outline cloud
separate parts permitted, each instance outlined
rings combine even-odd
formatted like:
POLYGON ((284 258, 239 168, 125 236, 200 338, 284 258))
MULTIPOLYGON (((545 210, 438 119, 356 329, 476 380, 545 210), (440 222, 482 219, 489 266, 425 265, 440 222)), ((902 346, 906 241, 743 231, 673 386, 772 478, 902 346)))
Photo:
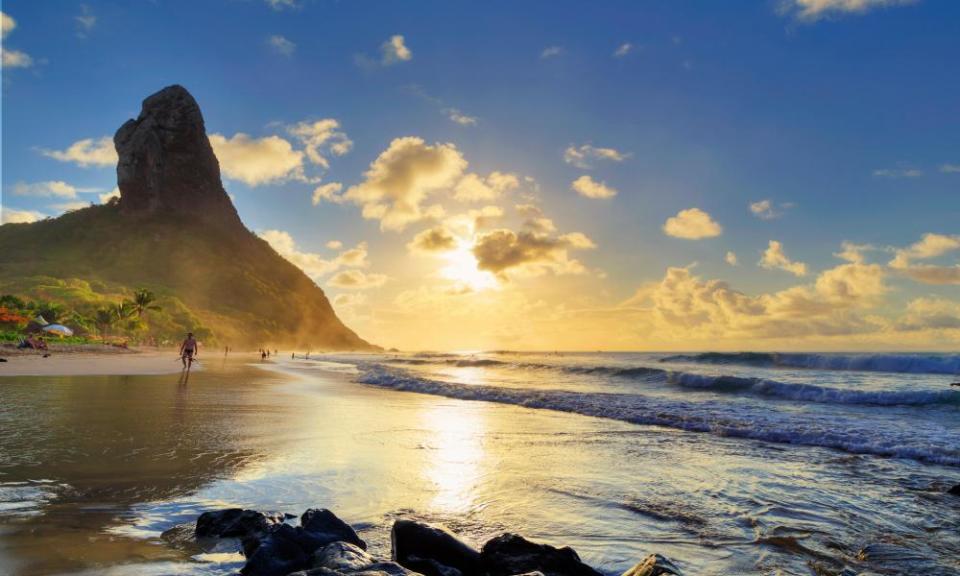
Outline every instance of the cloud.
POLYGON ((923 176, 923 171, 915 168, 905 167, 894 168, 876 169, 872 172, 873 176, 880 178, 896 179, 905 178, 917 178, 923 176))
POLYGON ((16 27, 16 23, 14 19, 4 12, 0 11, 0 38, 5 39, 16 27))
POLYGON ((365 273, 359 270, 345 270, 334 275, 326 284, 334 287, 343 289, 362 290, 378 287, 383 285, 388 278, 382 274, 373 274, 365 273))
POLYGON ((368 267, 367 254, 367 244, 362 242, 354 248, 342 252, 332 259, 326 259, 318 254, 301 250, 288 232, 277 230, 265 230, 257 235, 268 243, 276 252, 299 268, 317 283, 325 276, 345 267, 368 267))
POLYGON ((107 135, 98 139, 90 138, 80 140, 73 143, 65 150, 54 150, 40 149, 41 153, 45 156, 64 162, 74 163, 82 167, 96 166, 98 167, 115 166, 118 159, 112 138, 107 135))
POLYGON ((960 236, 928 233, 923 236, 921 240, 906 248, 896 250, 894 258, 887 265, 901 274, 918 282, 935 285, 960 285, 960 265, 948 265, 914 264, 913 260, 927 260, 937 258, 946 254, 960 249, 960 236))
POLYGON ((22 51, 12 50, 2 47, 0 47, 0 60, 2 60, 2 67, 6 69, 15 68, 26 68, 33 65, 33 61, 32 57, 22 51))
POLYGON ((473 126, 477 124, 478 120, 476 117, 467 115, 454 108, 447 108, 442 111, 451 121, 462 126, 473 126))
POLYGON ((237 133, 231 139, 219 134, 210 134, 209 140, 219 161, 221 169, 226 177, 253 186, 292 179, 305 179, 303 172, 303 152, 294 150, 290 142, 276 135, 267 136, 262 138, 253 138, 243 133, 237 133))
POLYGON ((886 292, 882 267, 846 264, 824 272, 813 285, 799 285, 777 292, 750 296, 734 289, 726 282, 702 279, 694 275, 689 268, 670 267, 661 281, 641 287, 634 296, 622 305, 619 314, 631 313, 639 316, 647 325, 642 329, 655 331, 667 339, 693 339, 710 341, 719 338, 792 338, 806 336, 830 336, 875 331, 882 327, 859 313, 877 305, 879 296, 886 292))
POLYGON ((412 59, 412 51, 405 45, 405 39, 403 35, 394 35, 381 45, 381 64, 387 66, 402 62, 409 61, 412 59))
POLYGON ((99 199, 100 203, 105 204, 114 198, 120 198, 120 192, 118 187, 114 187, 110 192, 99 194, 99 199))
MULTIPOLYGON (((17 68, 24 68, 32 66, 33 60, 31 56, 21 51, 9 49, 0 45, 0 60, 2 60, 2 68, 6 69, 17 68)), ((4 40, 17 26, 14 19, 4 12, 0 12, 0 34, 4 40)))
POLYGON ((292 126, 287 127, 287 131, 298 139, 304 146, 304 151, 311 162, 324 168, 329 168, 329 163, 326 154, 332 154, 336 156, 342 156, 350 152, 354 144, 345 133, 339 130, 340 124, 336 119, 327 118, 315 121, 298 123, 292 126))
POLYGON ((519 187, 519 179, 516 174, 493 171, 485 178, 473 173, 466 174, 457 184, 454 190, 454 198, 459 201, 466 202, 488 201, 498 198, 503 194, 519 187))
POLYGON ((23 196, 42 197, 73 198, 77 198, 77 189, 73 186, 63 181, 46 181, 28 184, 24 182, 17 182, 12 187, 12 191, 14 195, 23 196))
POLYGON ((292 56, 296 49, 296 44, 281 35, 272 35, 267 38, 266 43, 272 50, 281 55, 288 57, 292 56))
POLYGON ((921 297, 908 302, 905 313, 896 323, 896 328, 901 331, 960 329, 960 303, 943 298, 921 297))
POLYGON ((679 211, 676 216, 668 218, 662 228, 665 234, 673 237, 693 240, 720 236, 723 228, 706 212, 697 207, 679 211))
POLYGON ((536 275, 546 272, 552 272, 556 274, 577 274, 585 272, 583 265, 577 260, 570 258, 569 251, 591 249, 596 247, 592 240, 582 233, 577 232, 556 237, 527 231, 516 232, 506 229, 499 229, 477 236, 473 250, 478 270, 491 272, 503 278, 508 271, 514 271, 528 275, 536 275))
POLYGON ((873 246, 866 244, 856 244, 846 241, 842 242, 842 250, 834 255, 836 257, 846 261, 859 264, 864 262, 864 258, 863 251, 872 250, 873 246))
POLYGON ((571 183, 571 189, 586 198, 597 199, 607 199, 612 198, 617 195, 618 191, 611 187, 607 186, 605 182, 598 182, 594 180, 588 175, 582 175, 571 183))
POLYGON ((299 7, 297 0, 265 0, 268 5, 273 9, 279 11, 288 8, 295 8, 299 7))
POLYGON ((798 20, 812 22, 828 16, 847 14, 862 14, 877 8, 908 5, 913 3, 917 0, 783 0, 780 11, 786 14, 791 14, 798 20))
POLYGON ((325 245, 328 249, 334 250, 338 250, 342 248, 344 244, 340 241, 336 240, 330 240, 332 241, 328 241, 325 245))
POLYGON ((752 214, 760 219, 767 220, 777 219, 783 215, 786 209, 793 207, 793 203, 783 203, 778 206, 768 199, 750 203, 749 208, 752 214))
POLYGON ((322 201, 326 201, 334 203, 344 203, 343 195, 338 195, 344 186, 338 182, 331 182, 329 183, 320 185, 313 190, 312 199, 312 204, 316 206, 320 204, 322 201))
POLYGON ((628 42, 624 42, 613 52, 613 57, 617 58, 621 58, 626 56, 632 52, 634 48, 633 44, 628 42))
POLYGON ((543 211, 539 207, 532 204, 519 204, 514 207, 518 214, 524 218, 523 225, 526 228, 536 233, 544 234, 548 234, 556 231, 556 227, 553 221, 544 215, 543 211))
POLYGON ((621 162, 630 157, 630 153, 624 153, 612 148, 604 147, 596 147, 589 144, 584 144, 578 147, 572 145, 568 146, 564 153, 564 161, 581 169, 592 169, 591 160, 603 160, 617 162, 621 162))
POLYGON ((940 172, 950 174, 960 173, 960 164, 945 163, 940 166, 940 172))
POLYGON ((540 59, 547 59, 556 57, 561 55, 564 51, 563 47, 557 46, 550 46, 543 49, 540 54, 540 59))
POLYGON ((0 224, 32 223, 48 217, 47 215, 40 212, 27 210, 20 210, 14 209, 4 206, 0 206, 0 224))
POLYGON ((423 204, 432 193, 449 188, 458 181, 468 163, 453 143, 427 145, 423 139, 415 137, 401 137, 393 140, 385 151, 376 158, 365 173, 363 182, 348 189, 343 195, 344 199, 361 206, 363 218, 380 220, 381 230, 401 231, 409 224, 428 218, 442 216, 442 209, 437 205, 424 208, 423 204))
POLYGON ((416 253, 431 253, 448 251, 456 249, 458 245, 458 240, 449 230, 442 226, 440 226, 420 231, 407 245, 407 249, 411 252, 416 253))
POLYGON ((724 259, 726 263, 732 266, 738 266, 739 262, 736 254, 732 251, 727 251, 724 259))
POLYGON ((759 266, 766 269, 780 269, 791 273, 799 277, 807 275, 807 267, 805 263, 799 262, 795 262, 789 259, 783 250, 782 244, 778 241, 770 240, 767 248, 763 254, 761 259, 758 263, 759 266))
POLYGON ((92 12, 91 8, 85 4, 80 4, 81 14, 74 17, 77 28, 77 36, 80 38, 86 38, 88 34, 92 31, 96 24, 97 18, 92 12))

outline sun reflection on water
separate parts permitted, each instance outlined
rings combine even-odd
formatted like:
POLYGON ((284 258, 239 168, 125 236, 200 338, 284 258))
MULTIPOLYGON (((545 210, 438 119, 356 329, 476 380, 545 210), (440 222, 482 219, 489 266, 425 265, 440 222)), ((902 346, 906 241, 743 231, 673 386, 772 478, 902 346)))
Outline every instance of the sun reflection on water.
POLYGON ((423 470, 425 483, 434 487, 435 493, 430 506, 439 512, 464 513, 477 505, 477 488, 483 476, 483 466, 486 455, 482 438, 487 427, 485 409, 479 406, 452 404, 441 404, 428 407, 421 415, 421 420, 432 433, 427 447, 433 452, 427 456, 428 460, 423 470))

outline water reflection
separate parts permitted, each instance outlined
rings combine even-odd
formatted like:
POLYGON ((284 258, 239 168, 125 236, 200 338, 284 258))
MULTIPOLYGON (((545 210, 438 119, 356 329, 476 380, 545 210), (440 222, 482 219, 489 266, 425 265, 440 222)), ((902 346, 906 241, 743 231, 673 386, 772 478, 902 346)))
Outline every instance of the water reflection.
POLYGON ((460 403, 454 404, 428 404, 421 414, 420 419, 429 430, 429 442, 426 448, 433 451, 423 469, 424 482, 433 485, 435 493, 430 507, 440 513, 464 513, 476 506, 476 498, 479 492, 478 488, 482 475, 482 467, 487 461, 483 443, 487 414, 482 405, 460 403))

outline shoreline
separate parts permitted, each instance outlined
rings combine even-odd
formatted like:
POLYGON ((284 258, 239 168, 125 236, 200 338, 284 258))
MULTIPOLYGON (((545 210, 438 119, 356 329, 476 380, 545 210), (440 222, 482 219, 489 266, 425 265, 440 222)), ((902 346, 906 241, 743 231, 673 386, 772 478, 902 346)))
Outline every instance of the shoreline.
MULTIPOLYGON (((172 374, 180 372, 182 367, 178 359, 176 350, 170 349, 151 350, 125 349, 118 349, 114 351, 70 350, 49 350, 49 357, 44 357, 42 351, 8 355, 6 350, 0 351, 0 356, 5 358, 7 362, 0 363, 0 377, 47 376, 130 376, 172 374)), ((202 364, 193 367, 194 371, 201 369, 202 364)))

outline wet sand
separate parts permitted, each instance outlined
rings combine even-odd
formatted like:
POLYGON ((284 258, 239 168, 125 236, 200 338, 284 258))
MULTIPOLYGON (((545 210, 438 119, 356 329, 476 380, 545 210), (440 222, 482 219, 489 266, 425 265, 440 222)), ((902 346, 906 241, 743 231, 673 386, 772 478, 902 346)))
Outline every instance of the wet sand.
MULTIPOLYGON (((182 367, 176 350, 127 351, 105 353, 91 352, 81 352, 73 353, 54 350, 45 358, 38 352, 27 354, 6 356, 7 362, 0 363, 0 378, 7 376, 77 376, 100 375, 149 375, 179 373, 182 367)), ((193 369, 200 369, 201 363, 194 365, 193 369)))

